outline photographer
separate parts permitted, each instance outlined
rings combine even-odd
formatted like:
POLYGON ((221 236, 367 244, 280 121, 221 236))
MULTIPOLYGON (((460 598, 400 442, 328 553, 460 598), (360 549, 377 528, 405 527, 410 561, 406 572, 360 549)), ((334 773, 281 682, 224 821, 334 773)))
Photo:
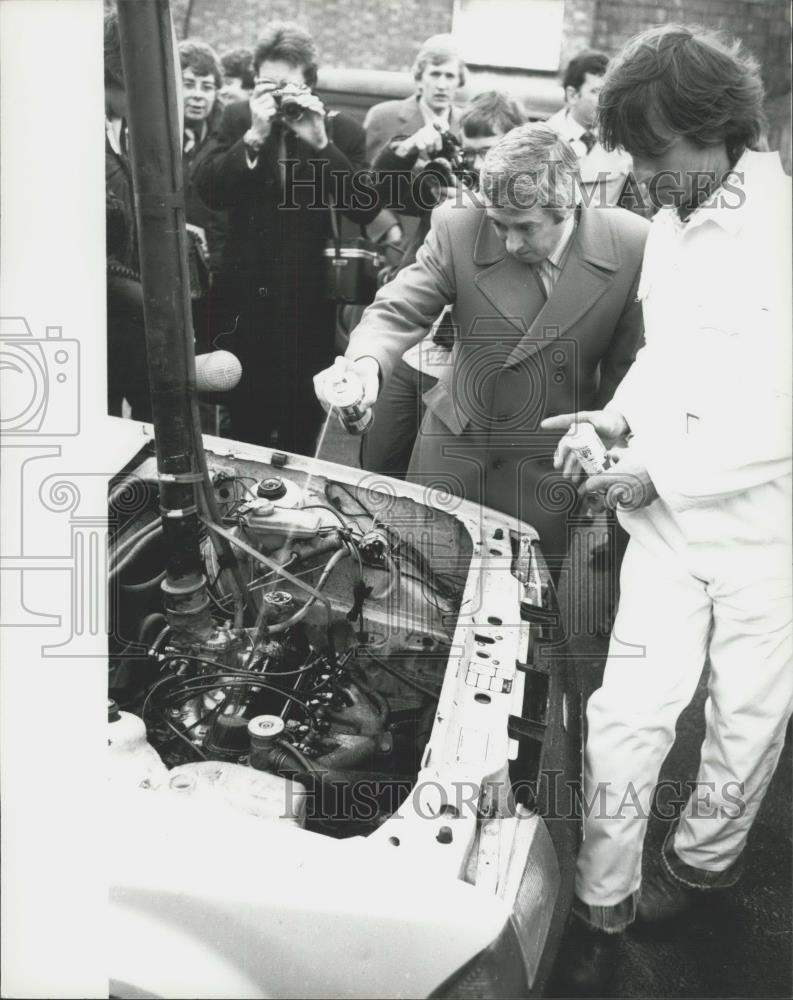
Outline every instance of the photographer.
MULTIPOLYGON (((413 263, 430 227, 431 211, 426 205, 438 205, 450 196, 456 196, 458 184, 478 187, 478 177, 485 155, 498 138, 525 122, 525 114, 507 94, 487 90, 473 99, 461 118, 462 144, 452 148, 453 162, 439 160, 414 175, 411 170, 419 156, 400 157, 397 152, 400 142, 398 138, 382 152, 375 164, 375 171, 387 174, 387 181, 382 185, 398 193, 406 210, 419 217, 418 230, 393 275, 413 263), (418 195, 418 201, 410 196, 412 191, 418 195)), ((406 475, 411 453, 424 412, 422 396, 432 388, 450 364, 454 336, 448 312, 444 312, 426 339, 408 351, 395 366, 392 376, 378 400, 373 427, 361 441, 361 468, 401 478, 406 475)))
MULTIPOLYGON (((457 92, 466 82, 467 68, 449 34, 431 36, 422 45, 411 68, 417 88, 415 94, 402 100, 391 100, 372 105, 364 120, 367 161, 373 165, 382 151, 398 136, 403 140, 404 158, 411 157, 411 168, 419 157, 425 162, 441 149, 440 134, 446 134, 459 140, 462 110, 454 104, 457 92)), ((404 211, 395 205, 394 212, 383 210, 368 228, 369 236, 389 244, 398 243, 402 251, 410 245, 416 233, 415 221, 404 218, 404 211)))
POLYGON ((310 35, 295 24, 273 23, 254 52, 255 88, 249 102, 232 103, 225 109, 214 148, 209 153, 196 178, 200 194, 210 207, 229 210, 229 230, 222 271, 234 313, 234 334, 226 347, 238 355, 244 368, 241 382, 229 397, 232 434, 240 440, 311 454, 322 414, 312 391, 311 372, 332 359, 336 304, 325 297, 325 246, 332 233, 331 204, 357 223, 366 224, 378 211, 365 194, 357 207, 351 195, 353 173, 365 167, 363 129, 345 114, 329 115, 312 89, 317 80, 317 53, 310 35))

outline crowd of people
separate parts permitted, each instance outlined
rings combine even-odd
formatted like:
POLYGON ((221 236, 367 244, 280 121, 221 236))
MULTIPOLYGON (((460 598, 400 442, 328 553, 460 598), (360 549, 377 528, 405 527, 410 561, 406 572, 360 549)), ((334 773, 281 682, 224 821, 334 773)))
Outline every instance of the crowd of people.
MULTIPOLYGON (((415 94, 371 107, 363 123, 326 108, 316 93, 318 50, 308 33, 295 24, 271 24, 250 54, 239 49, 222 57, 196 39, 180 44, 184 112, 184 176, 191 247, 207 273, 194 290, 195 333, 201 348, 224 347, 241 358, 243 377, 228 399, 231 438, 312 454, 338 335, 348 335, 343 364, 376 416, 360 450, 363 468, 428 484, 438 480, 464 498, 513 515, 536 527, 553 577, 566 562, 572 521, 589 495, 615 511, 630 538, 622 567, 622 592, 602 686, 589 701, 584 797, 599 804, 584 816, 585 836, 578 863, 573 929, 564 970, 570 994, 602 991, 614 964, 618 936, 637 918, 651 925, 677 917, 698 900, 735 884, 746 839, 778 759, 793 701, 790 602, 790 186, 776 155, 763 150, 763 90, 756 64, 739 47, 701 30, 671 25, 643 32, 616 55, 580 52, 564 71, 564 107, 546 122, 531 122, 511 95, 489 90, 462 106, 455 101, 467 70, 448 35, 428 39, 415 58, 415 94), (707 808, 693 796, 670 831, 654 876, 641 882, 641 861, 646 819, 659 770, 706 661, 710 664, 705 739, 696 787, 708 788, 707 808), (381 250, 384 261, 374 302, 340 302, 327 295, 327 249, 344 225, 381 250), (610 451, 606 470, 587 479, 564 433, 590 423, 610 451), (623 810, 628 789, 642 808, 623 810)), ((126 363, 141 316, 137 252, 124 124, 124 89, 111 16, 106 29, 106 81, 110 407, 146 417, 145 367, 126 363)))
MULTIPOLYGON (((468 72, 450 36, 433 36, 420 47, 413 66, 415 94, 372 106, 361 125, 349 115, 326 109, 315 93, 319 54, 310 34, 294 23, 273 23, 252 49, 233 49, 219 56, 209 44, 194 38, 180 43, 184 184, 196 350, 229 349, 241 359, 243 375, 239 386, 224 400, 225 432, 237 440, 311 453, 322 414, 314 398, 311 377, 348 338, 368 302, 338 302, 327 296, 325 250, 336 223, 345 233, 362 232, 381 263, 378 281, 383 284, 412 263, 429 230, 431 211, 455 189, 476 187, 477 174, 494 138, 527 121, 526 111, 511 94, 488 90, 462 105, 456 100, 468 72), (287 115, 279 109, 283 99, 295 110, 287 115), (357 180, 360 198, 349 196, 357 180)), ((144 338, 141 299, 135 286, 139 273, 123 82, 116 15, 110 12, 105 25, 106 165, 109 230, 120 234, 108 241, 109 375, 109 412, 150 420, 144 338)), ((422 348, 408 352, 394 381, 380 409, 391 408, 398 434, 383 437, 384 418, 362 448, 362 460, 369 468, 404 477, 423 410, 421 394, 435 382, 434 364, 445 364, 453 341, 447 312, 422 348)), ((573 59, 564 76, 565 105, 550 124, 571 141, 585 186, 598 187, 610 205, 619 203, 631 161, 624 152, 609 153, 592 140, 597 94, 609 59, 602 53, 585 52, 573 59)), ((638 200, 632 208, 647 212, 638 200)))

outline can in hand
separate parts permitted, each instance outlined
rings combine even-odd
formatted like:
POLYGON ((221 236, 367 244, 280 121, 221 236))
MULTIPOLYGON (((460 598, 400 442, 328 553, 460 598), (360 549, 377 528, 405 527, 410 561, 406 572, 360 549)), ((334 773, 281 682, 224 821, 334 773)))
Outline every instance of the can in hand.
POLYGON ((324 392, 327 400, 338 413, 341 423, 350 434, 358 435, 367 432, 373 420, 373 413, 370 407, 362 408, 361 403, 364 397, 364 384, 354 371, 347 367, 343 359, 338 359, 331 370, 324 392))
POLYGON ((574 452, 587 477, 603 472, 608 466, 608 458, 606 448, 591 423, 583 423, 574 424, 563 438, 574 452))

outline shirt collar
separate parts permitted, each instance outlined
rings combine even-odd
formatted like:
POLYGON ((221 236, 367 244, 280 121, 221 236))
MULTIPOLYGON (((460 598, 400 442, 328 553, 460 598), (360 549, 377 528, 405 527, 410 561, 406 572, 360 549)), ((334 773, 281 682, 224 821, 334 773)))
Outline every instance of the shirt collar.
POLYGON ((763 197, 764 173, 770 159, 775 159, 769 154, 761 154, 754 151, 746 150, 726 176, 726 184, 721 184, 691 215, 686 223, 682 223, 674 212, 678 225, 688 231, 698 228, 710 221, 717 225, 730 235, 736 235, 741 229, 752 211, 754 200, 763 197))
POLYGON ((106 135, 110 146, 114 153, 118 155, 123 155, 121 136, 124 124, 123 119, 119 118, 110 118, 106 117, 105 121, 106 135))
POLYGON ((434 124, 437 122, 445 122, 448 126, 451 121, 451 105, 444 114, 439 114, 434 112, 425 104, 420 95, 418 95, 417 99, 420 112, 424 120, 425 124, 434 124))
POLYGON ((571 113, 569 108, 566 108, 564 117, 566 130, 569 139, 575 140, 579 139, 588 130, 576 120, 571 113))
POLYGON ((576 217, 575 213, 571 213, 565 223, 560 239, 553 251, 547 256, 546 261, 551 264, 557 269, 561 268, 566 252, 574 234, 576 223, 576 217))

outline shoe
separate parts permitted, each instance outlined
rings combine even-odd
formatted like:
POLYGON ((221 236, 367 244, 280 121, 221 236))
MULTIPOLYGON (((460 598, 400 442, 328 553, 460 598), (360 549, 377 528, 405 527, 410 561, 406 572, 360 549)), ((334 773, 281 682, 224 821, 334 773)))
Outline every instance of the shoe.
POLYGON ((554 995, 562 997, 602 997, 608 995, 616 964, 616 957, 622 933, 607 933, 590 927, 575 917, 563 942, 556 965, 556 975, 554 979, 554 995))
POLYGON ((637 905, 637 923, 648 926, 664 925, 691 910, 700 897, 697 890, 689 889, 661 868, 643 881, 637 905))

